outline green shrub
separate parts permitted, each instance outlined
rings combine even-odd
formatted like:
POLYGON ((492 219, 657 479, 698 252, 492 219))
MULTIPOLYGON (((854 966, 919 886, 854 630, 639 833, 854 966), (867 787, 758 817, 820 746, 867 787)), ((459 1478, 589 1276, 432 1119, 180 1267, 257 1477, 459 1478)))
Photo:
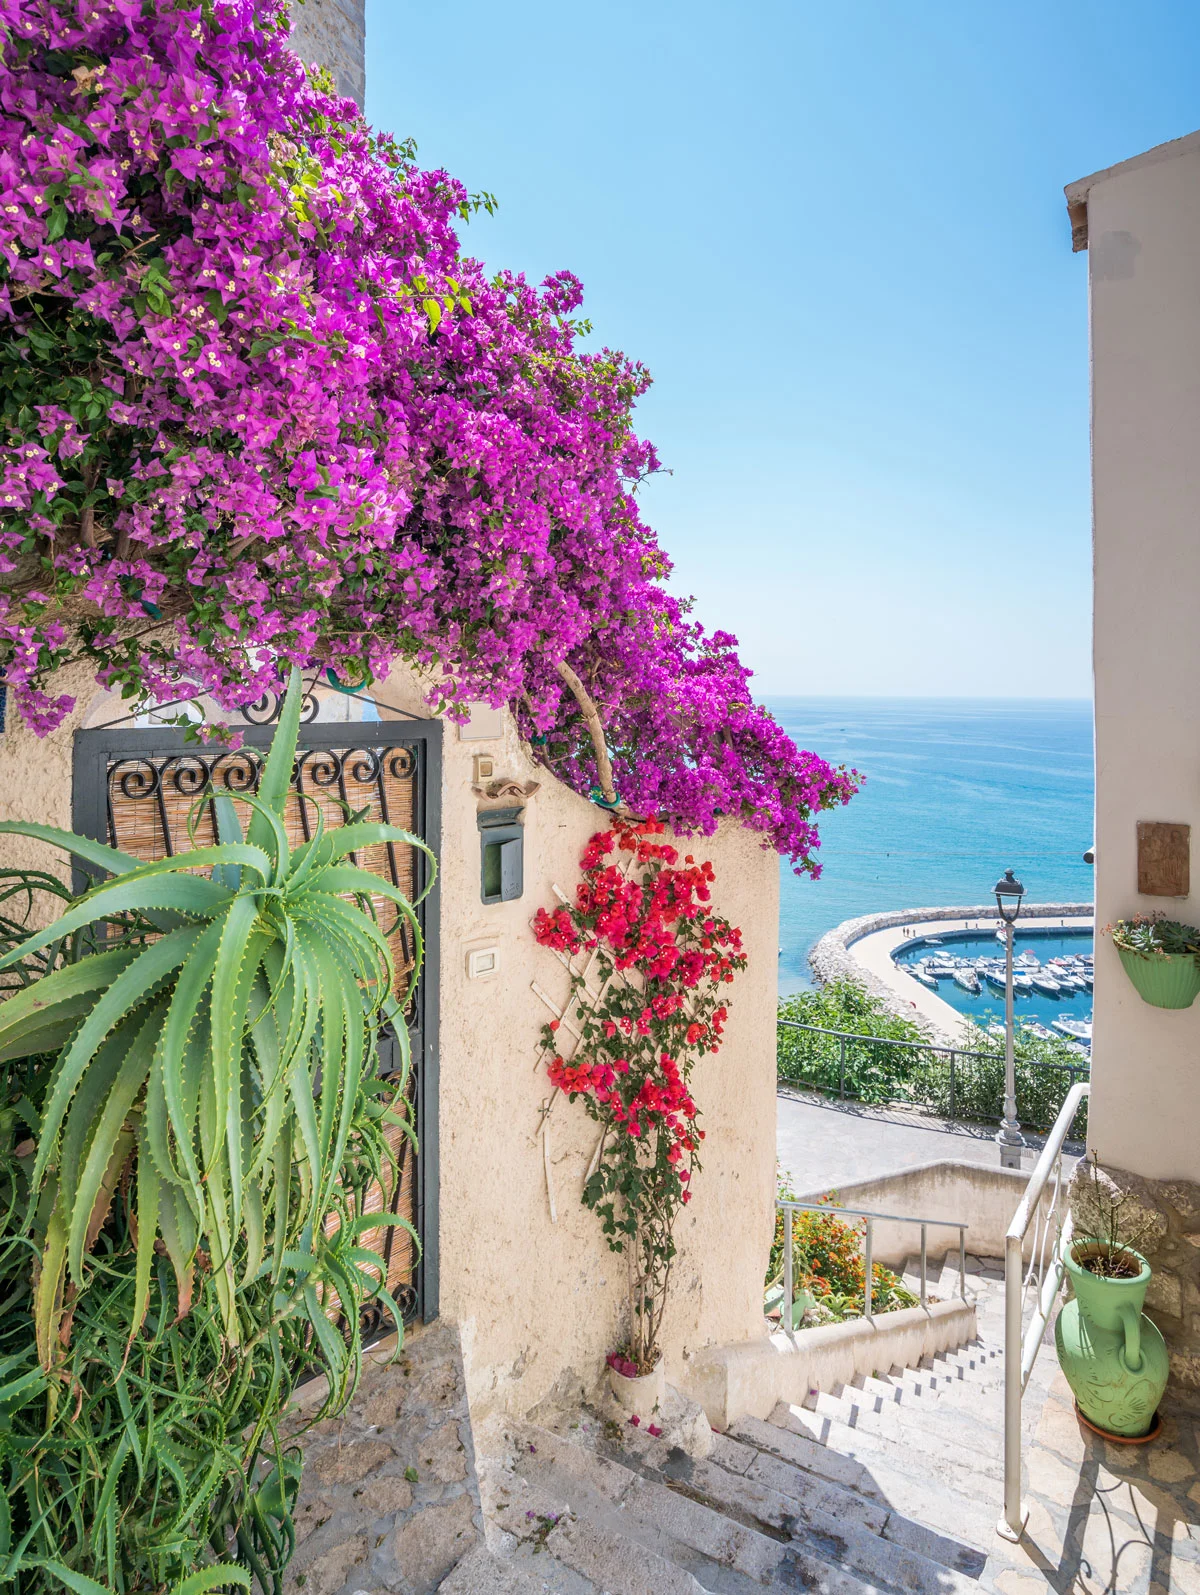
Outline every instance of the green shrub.
MULTIPOLYGON (((915 1022, 888 1013, 882 1001, 852 981, 840 980, 780 1001, 778 1018, 841 1032, 841 1036, 824 1035, 780 1023, 777 1030, 777 1070, 781 1083, 803 1085, 865 1103, 899 1102, 922 1106, 943 1117, 989 1122, 1001 1119, 1004 1099, 1004 1039, 973 1025, 961 1048, 953 1049, 953 1080, 950 1048, 930 1049, 915 1022)), ((1019 1121, 1028 1128, 1049 1131, 1074 1080, 1088 1078, 1089 1063, 1066 1039, 1037 1037, 1018 1021, 1015 1036, 1016 1078, 1019 1121)), ((1086 1136, 1086 1101, 1077 1115, 1072 1131, 1080 1140, 1086 1136)))

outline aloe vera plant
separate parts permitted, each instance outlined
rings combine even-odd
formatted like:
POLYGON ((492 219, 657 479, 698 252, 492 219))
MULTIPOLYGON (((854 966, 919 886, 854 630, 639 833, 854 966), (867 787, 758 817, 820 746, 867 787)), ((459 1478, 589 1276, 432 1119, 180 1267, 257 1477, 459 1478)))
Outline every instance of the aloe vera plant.
POLYGON ((0 1290, 10 1287, 0 1314, 0 1582, 19 1573, 21 1589, 62 1588, 42 1577, 52 1564, 116 1590, 164 1587, 215 1569, 230 1546, 264 1589, 279 1589, 299 1468, 278 1437, 277 1421, 302 1361, 318 1365, 330 1380, 323 1416, 350 1398, 361 1360, 358 1307, 375 1296, 401 1325, 380 1254, 362 1244, 365 1231, 408 1221, 366 1209, 366 1191, 396 1173, 384 1127, 412 1133, 399 1098, 410 1068, 403 1011, 412 990, 397 990, 389 944, 372 906, 382 896, 409 925, 420 965, 421 933, 414 907, 395 886, 347 859, 379 841, 407 844, 434 861, 422 842, 401 829, 352 816, 293 848, 283 825, 302 704, 299 679, 293 676, 255 796, 212 796, 218 842, 150 863, 53 827, 4 821, 0 829, 58 844, 103 878, 50 924, 2 952, 0 970, 15 976, 0 1007, 0 1064, 9 1085, 0 1116, 0 1290), (384 1086, 375 1069, 375 1033, 392 1019, 402 1055, 399 1078, 384 1086), (345 1311, 344 1334, 328 1317, 335 1299, 345 1311))

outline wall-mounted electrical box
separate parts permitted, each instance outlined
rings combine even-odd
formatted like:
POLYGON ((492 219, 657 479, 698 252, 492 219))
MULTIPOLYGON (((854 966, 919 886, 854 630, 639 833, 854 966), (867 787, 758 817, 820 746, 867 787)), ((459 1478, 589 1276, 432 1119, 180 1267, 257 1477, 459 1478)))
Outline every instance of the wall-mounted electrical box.
POLYGON ((477 816, 481 842, 481 897, 485 905, 519 899, 523 892, 523 827, 519 821, 524 809, 516 807, 480 811, 477 816))

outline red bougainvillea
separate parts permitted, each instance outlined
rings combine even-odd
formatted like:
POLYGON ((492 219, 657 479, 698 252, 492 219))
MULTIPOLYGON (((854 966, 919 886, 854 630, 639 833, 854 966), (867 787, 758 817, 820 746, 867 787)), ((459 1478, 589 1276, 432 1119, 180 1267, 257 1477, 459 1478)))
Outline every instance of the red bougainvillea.
POLYGON ((611 1249, 632 1252, 630 1337, 620 1359, 646 1373, 658 1360, 661 1323, 675 1247, 674 1226, 680 1209, 690 1201, 704 1133, 688 1080, 700 1055, 719 1051, 728 1014, 727 986, 746 963, 739 930, 715 912, 711 902, 712 866, 660 840, 666 827, 651 819, 593 835, 582 858, 583 873, 573 906, 538 910, 534 923, 536 939, 571 960, 573 988, 567 1011, 580 1038, 569 1058, 559 1046, 560 1022, 552 1021, 544 1030, 550 1080, 573 1099, 580 1098, 604 1132, 598 1164, 584 1186, 583 1202, 600 1215, 611 1249))

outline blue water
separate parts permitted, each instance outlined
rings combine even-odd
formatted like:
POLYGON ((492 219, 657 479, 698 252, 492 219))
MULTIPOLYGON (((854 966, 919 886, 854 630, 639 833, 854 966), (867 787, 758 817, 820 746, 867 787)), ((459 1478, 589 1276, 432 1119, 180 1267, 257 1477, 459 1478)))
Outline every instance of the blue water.
MULTIPOLYGON (((1014 991, 1014 1014, 1016 1021, 1033 1020, 1048 1028, 1060 1017, 1091 1021, 1092 1015, 1092 993, 1085 990, 1051 996, 1035 990, 1027 993, 1014 991)), ((1003 945, 991 931, 983 934, 951 933, 939 937, 936 946, 926 937, 916 938, 896 956, 899 963, 917 962, 938 950, 938 945, 956 958, 1003 957, 1003 945)), ((1043 926, 1033 931, 1021 931, 1019 921, 1013 954, 1016 958, 1029 949, 1044 966, 1052 957, 1089 955, 1094 949, 1091 931, 1049 933, 1043 926)), ((985 1025, 990 1018, 1003 1022, 1004 995, 982 980, 979 996, 966 991, 950 977, 938 980, 938 995, 954 1009, 985 1025)))
POLYGON ((1093 772, 1091 704, 1085 700, 855 699, 780 697, 765 702, 798 745, 813 749, 832 762, 853 765, 868 777, 861 792, 845 808, 820 816, 822 876, 817 882, 793 876, 785 861, 782 869, 780 990, 783 994, 812 984, 806 956, 819 936, 842 920, 877 911, 911 907, 985 904, 1004 869, 1013 867, 1032 901, 1092 901, 1092 870, 1081 858, 1093 840, 1093 772))

